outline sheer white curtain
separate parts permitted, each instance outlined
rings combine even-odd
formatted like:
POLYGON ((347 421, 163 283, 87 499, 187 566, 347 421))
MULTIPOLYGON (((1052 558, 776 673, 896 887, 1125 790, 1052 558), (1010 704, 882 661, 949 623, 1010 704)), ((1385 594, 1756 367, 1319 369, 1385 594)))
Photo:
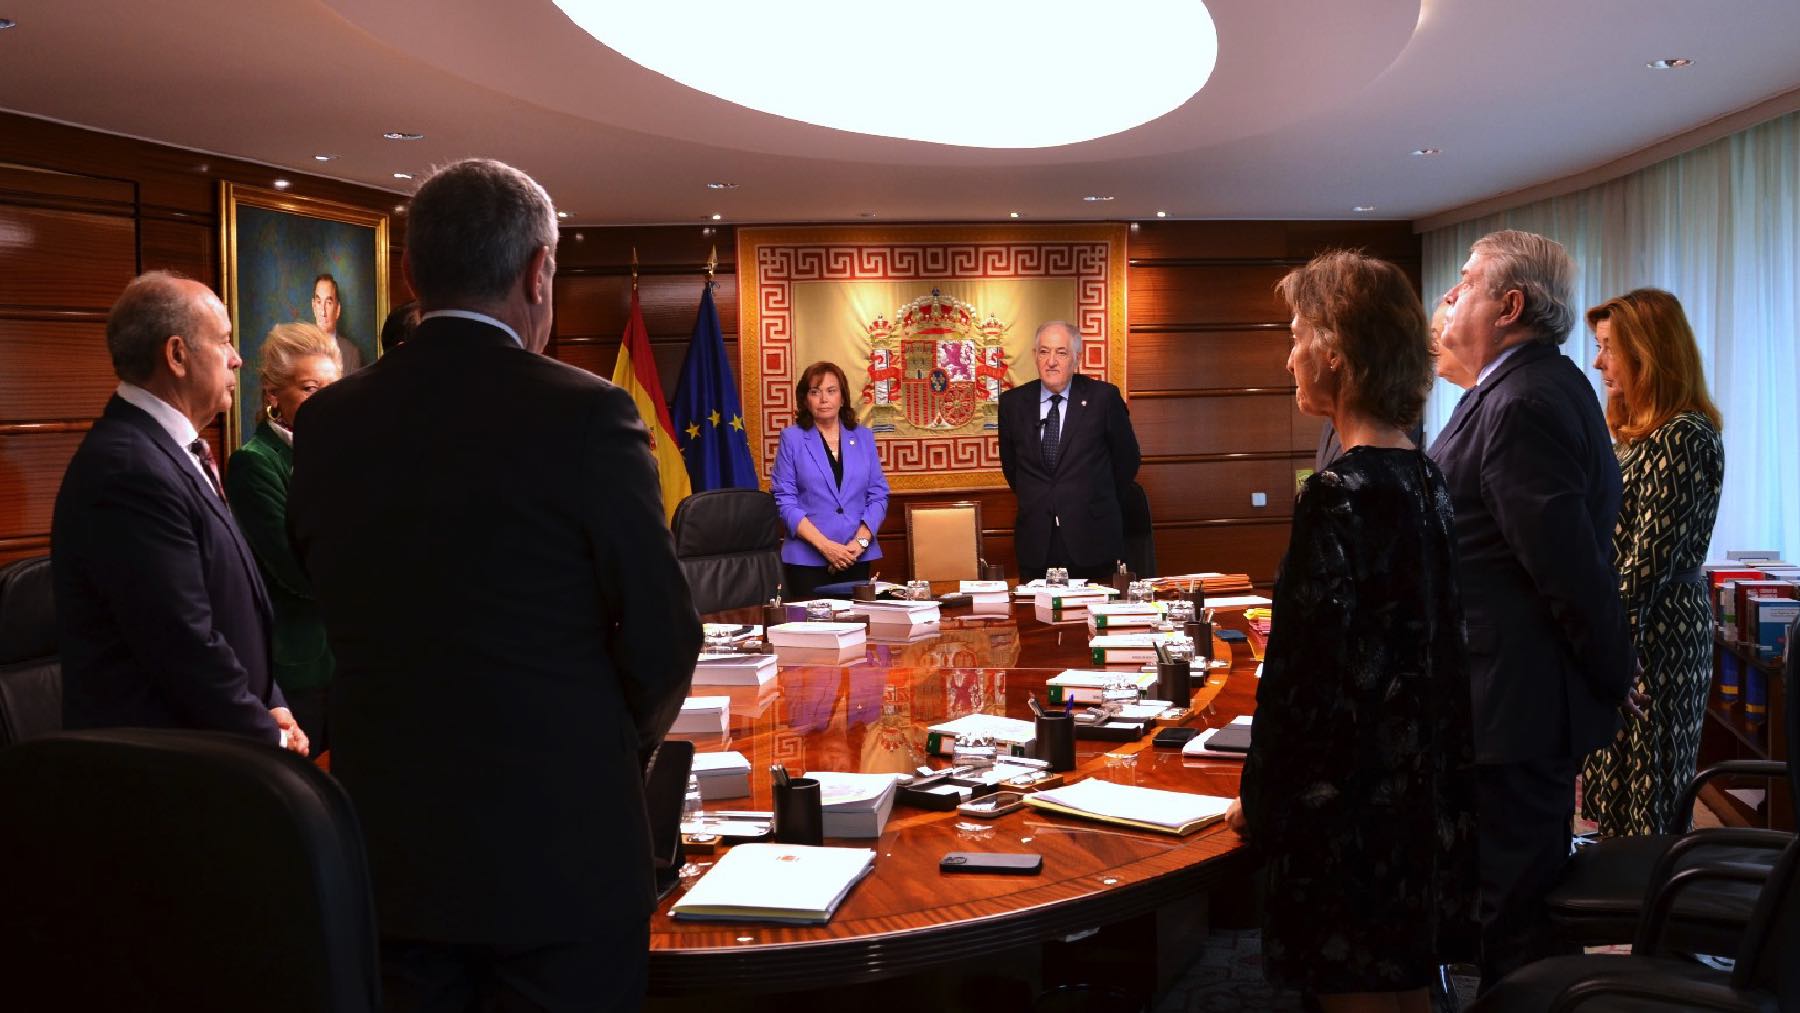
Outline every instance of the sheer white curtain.
MULTIPOLYGON (((1694 328, 1713 395, 1725 418, 1726 483, 1713 539, 1713 558, 1732 548, 1775 548, 1790 560, 1800 560, 1800 316, 1800 112, 1776 119, 1602 185, 1423 234, 1422 278, 1428 307, 1454 282, 1475 238, 1501 228, 1525 229, 1555 238, 1567 248, 1580 269, 1575 296, 1579 324, 1563 349, 1584 367, 1600 398, 1600 376, 1590 367, 1596 349, 1583 317, 1587 308, 1632 288, 1665 288, 1680 299, 1694 328)), ((1461 392, 1440 380, 1425 411, 1428 440, 1441 429, 1461 392)))

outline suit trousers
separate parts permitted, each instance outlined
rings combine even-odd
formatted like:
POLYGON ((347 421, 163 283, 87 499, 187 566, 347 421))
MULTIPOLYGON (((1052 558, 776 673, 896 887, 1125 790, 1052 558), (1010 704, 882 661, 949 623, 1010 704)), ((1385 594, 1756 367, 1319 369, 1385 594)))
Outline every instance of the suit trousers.
MULTIPOLYGON (((1115 568, 1110 565, 1101 565, 1090 567, 1075 566, 1069 563, 1070 555, 1063 539, 1060 525, 1052 526, 1046 560, 1046 567, 1060 566, 1066 568, 1070 577, 1083 579, 1104 584, 1111 581, 1115 568)), ((1044 577, 1043 570, 1030 573, 1021 572, 1019 580, 1023 581, 1044 577)))
POLYGON ((390 1013, 634 1013, 643 1007, 647 985, 648 919, 616 931, 608 938, 532 946, 457 944, 383 938, 381 948, 384 1009, 390 1013))
POLYGON ((1480 989, 1484 992, 1512 970, 1543 957, 1578 952, 1580 948, 1555 941, 1544 900, 1561 875, 1570 856, 1576 762, 1572 759, 1548 759, 1476 765, 1480 885, 1478 907, 1482 938, 1480 989))

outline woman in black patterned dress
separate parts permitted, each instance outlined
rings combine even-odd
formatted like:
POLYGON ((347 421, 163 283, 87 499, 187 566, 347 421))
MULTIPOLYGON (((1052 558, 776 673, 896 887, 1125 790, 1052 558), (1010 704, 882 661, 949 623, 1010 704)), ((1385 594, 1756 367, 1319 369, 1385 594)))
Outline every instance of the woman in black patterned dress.
POLYGON ((1327 1010, 1428 1010, 1427 985, 1441 963, 1473 958, 1475 947, 1476 852, 1470 696, 1448 495, 1440 471, 1405 435, 1423 405, 1433 370, 1420 298, 1398 268, 1356 253, 1326 253, 1283 279, 1277 288, 1294 312, 1289 363, 1301 412, 1331 417, 1347 449, 1339 459, 1307 479, 1296 501, 1289 548, 1276 583, 1272 624, 1248 757, 1230 823, 1268 863, 1263 939, 1266 975, 1276 984, 1310 990, 1327 1010))
POLYGON ((1724 469, 1720 414, 1709 398, 1697 344, 1679 301, 1672 294, 1657 289, 1638 289, 1594 307, 1586 314, 1600 348, 1593 366, 1601 372, 1607 393, 1607 418, 1620 460, 1623 494, 1613 543, 1620 584, 1649 701, 1644 720, 1628 721, 1611 744, 1588 756, 1583 773, 1583 810, 1603 835, 1680 833, 1686 829, 1692 813, 1676 812, 1680 796, 1696 772, 1700 734, 1711 676, 1712 620, 1701 573, 1719 505, 1724 469))

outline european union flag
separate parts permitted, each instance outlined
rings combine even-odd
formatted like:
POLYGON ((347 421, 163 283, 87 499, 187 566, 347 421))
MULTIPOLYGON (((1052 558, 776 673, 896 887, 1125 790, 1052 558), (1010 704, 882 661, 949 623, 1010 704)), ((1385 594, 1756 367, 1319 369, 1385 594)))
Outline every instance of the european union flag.
POLYGON ((678 439, 694 492, 727 487, 757 488, 759 484, 751 455, 738 391, 728 363, 710 280, 703 294, 691 342, 681 370, 674 398, 673 413, 678 439))

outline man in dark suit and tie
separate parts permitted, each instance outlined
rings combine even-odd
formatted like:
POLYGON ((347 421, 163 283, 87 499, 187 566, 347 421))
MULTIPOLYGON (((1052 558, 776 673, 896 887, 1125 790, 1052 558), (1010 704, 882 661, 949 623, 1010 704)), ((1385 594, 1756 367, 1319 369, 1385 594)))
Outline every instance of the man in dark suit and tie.
POLYGON ((365 832, 383 944, 384 978, 390 1009, 508 1008, 638 1010, 644 996, 654 869, 641 779, 647 758, 672 723, 688 688, 702 634, 664 517, 650 438, 628 394, 592 374, 541 355, 550 337, 557 226, 551 199, 528 175, 495 161, 467 160, 437 171, 409 205, 404 270, 424 312, 407 343, 307 400, 297 419, 288 522, 298 556, 312 577, 338 665, 332 698, 333 769, 356 803, 365 832))
POLYGON ((1429 452, 1445 474, 1455 513, 1461 587, 1466 614, 1478 771, 1483 989, 1519 965, 1553 951, 1542 901, 1569 857, 1575 776, 1582 756, 1614 736, 1635 666, 1612 558, 1612 536, 1621 496, 1620 472, 1594 391, 1577 365, 1558 351, 1575 321, 1570 301, 1574 264, 1560 245, 1540 235, 1506 230, 1478 239, 1449 298, 1453 310, 1440 342, 1476 379, 1429 452))
POLYGON ((305 754, 309 747, 271 676, 271 606, 254 561, 223 498, 211 448, 198 434, 221 412, 231 410, 238 357, 224 305, 205 285, 167 272, 150 272, 131 281, 114 306, 105 325, 108 348, 120 385, 72 458, 58 493, 52 522, 51 553, 62 660, 65 728, 164 727, 230 731, 305 754))
POLYGON ((999 447, 1003 473, 1018 499, 1014 546, 1021 580, 1042 576, 1047 567, 1065 566, 1072 576, 1104 581, 1126 555, 1119 490, 1134 479, 1141 459, 1125 401, 1115 385, 1077 374, 1082 337, 1070 323, 1055 321, 1039 326, 1033 348, 1040 379, 1001 394, 999 406, 999 447))

